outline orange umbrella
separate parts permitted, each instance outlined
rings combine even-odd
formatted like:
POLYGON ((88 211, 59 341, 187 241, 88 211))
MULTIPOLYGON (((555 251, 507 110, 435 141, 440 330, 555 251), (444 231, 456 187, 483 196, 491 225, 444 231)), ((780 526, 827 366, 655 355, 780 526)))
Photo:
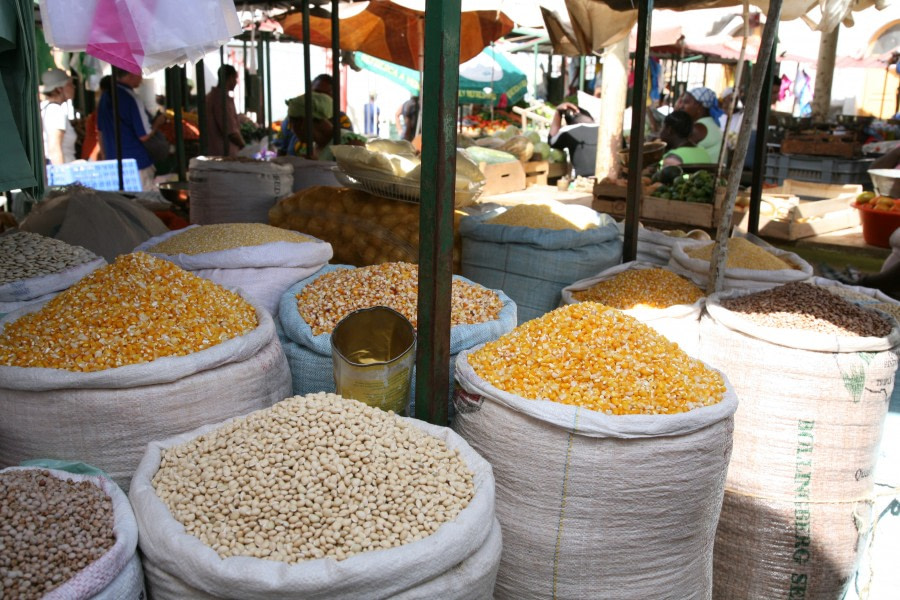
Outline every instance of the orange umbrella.
MULTIPOLYGON (((366 3, 355 3, 349 6, 347 12, 353 12, 339 19, 339 45, 342 50, 360 51, 384 60, 420 71, 424 44, 424 1, 414 3, 404 0, 400 3, 392 0, 372 0, 366 3), (363 9, 358 9, 356 5, 365 5, 363 9)), ((489 44, 512 31, 514 25, 511 19, 499 10, 464 10, 461 14, 460 41, 460 64, 476 56, 489 44)), ((310 43, 331 48, 331 16, 310 15, 310 43)), ((284 14, 276 18, 281 24, 285 33, 299 40, 303 39, 303 12, 293 11, 284 14)), ((492 4, 489 0, 480 4, 492 4)))

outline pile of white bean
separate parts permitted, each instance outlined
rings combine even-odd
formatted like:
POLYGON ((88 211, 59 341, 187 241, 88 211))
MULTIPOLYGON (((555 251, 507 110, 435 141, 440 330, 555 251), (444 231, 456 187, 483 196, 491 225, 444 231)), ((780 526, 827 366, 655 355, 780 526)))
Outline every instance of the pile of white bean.
POLYGON ((21 231, 0 237, 0 284, 8 283, 45 275, 58 273, 75 266, 90 262, 98 258, 94 253, 82 247, 71 245, 65 242, 30 232, 21 231))
POLYGON ((64 583, 101 556, 114 545, 114 517, 111 499, 102 490, 88 481, 77 482, 59 479, 43 470, 14 470, 0 473, 0 598, 27 600, 41 598, 48 592, 64 583))
POLYGON ((153 482, 156 493, 186 530, 224 557, 247 556, 292 563, 325 556, 341 560, 360 553, 402 545, 428 537, 444 523, 454 520, 474 496, 473 474, 456 451, 448 448, 444 442, 409 424, 398 416, 334 394, 321 393, 287 399, 268 409, 252 413, 181 445, 166 449, 153 482))

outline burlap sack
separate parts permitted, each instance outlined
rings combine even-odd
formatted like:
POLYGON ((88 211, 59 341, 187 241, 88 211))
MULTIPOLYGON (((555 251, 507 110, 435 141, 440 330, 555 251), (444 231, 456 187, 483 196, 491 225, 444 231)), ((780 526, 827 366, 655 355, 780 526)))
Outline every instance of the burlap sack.
POLYGON ((280 197, 290 193, 293 185, 293 168, 288 165, 281 165, 263 161, 199 157, 190 159, 188 175, 190 194, 190 223, 195 224, 234 223, 244 222, 269 223, 268 213, 280 197))
POLYGON ((896 350, 900 337, 896 326, 888 337, 839 337, 805 330, 764 328, 721 306, 721 300, 747 292, 733 291, 710 296, 701 322, 700 357, 728 375, 741 402, 735 417, 734 448, 715 545, 714 597, 719 598, 841 598, 856 568, 871 516, 874 465, 897 366, 896 350))

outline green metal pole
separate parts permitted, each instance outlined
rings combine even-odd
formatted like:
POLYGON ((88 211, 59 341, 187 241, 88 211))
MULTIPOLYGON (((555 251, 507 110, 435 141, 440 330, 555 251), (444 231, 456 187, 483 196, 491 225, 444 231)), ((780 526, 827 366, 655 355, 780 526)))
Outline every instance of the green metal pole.
POLYGON ((584 91, 585 75, 585 57, 581 55, 580 59, 579 70, 579 90, 584 91))
POLYGON ((303 27, 303 55, 305 87, 305 104, 304 113, 306 126, 305 130, 306 158, 312 158, 313 150, 312 123, 312 81, 311 77, 310 30, 310 9, 308 0, 304 0, 302 5, 303 27))
POLYGON ((455 120, 458 92, 461 0, 427 0, 424 27, 425 35, 422 116, 422 167, 420 213, 418 331, 416 369, 416 417, 433 424, 447 425, 447 393, 450 383, 450 311, 456 162, 456 131, 455 120))
POLYGON ((200 154, 204 156, 208 154, 208 130, 205 94, 205 64, 202 58, 196 64, 197 107, 199 136, 199 146, 200 154))
MULTIPOLYGON (((225 63, 224 45, 220 49, 220 61, 219 76, 217 82, 217 87, 220 97, 219 99, 221 108, 223 146, 222 156, 228 156, 229 152, 229 122, 227 116, 227 109, 226 105, 227 99, 227 92, 224 88, 224 83, 221 79, 222 67, 225 63)), ((246 41, 244 41, 244 64, 246 64, 246 41)))
POLYGON ((628 182, 626 190, 626 209, 623 251, 623 263, 635 260, 637 252, 637 242, 639 222, 639 210, 642 191, 641 174, 643 166, 643 152, 644 124, 646 108, 648 62, 650 50, 650 33, 654 0, 641 0, 638 5, 637 40, 634 62, 634 83, 632 101, 632 119, 630 141, 628 182))

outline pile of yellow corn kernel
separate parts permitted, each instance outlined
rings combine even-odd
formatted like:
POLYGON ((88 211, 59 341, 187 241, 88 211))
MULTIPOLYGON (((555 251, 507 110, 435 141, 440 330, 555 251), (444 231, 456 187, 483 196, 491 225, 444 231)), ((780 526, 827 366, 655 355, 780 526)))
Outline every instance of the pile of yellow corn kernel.
POLYGON ((720 402, 724 398, 725 386, 721 375, 684 353, 679 347, 637 320, 617 310, 598 303, 585 302, 559 308, 539 318, 527 322, 468 356, 469 363, 477 374, 499 389, 528 399, 545 400, 579 406, 610 415, 679 413, 720 402))
POLYGON ((45 367, 81 372, 89 372, 153 361, 157 358, 192 354, 253 330, 258 326, 255 309, 238 295, 165 261, 143 253, 119 256, 114 263, 98 269, 50 301, 40 309, 6 325, 0 336, 0 365, 23 367, 45 367))
MULTIPOLYGON (((756 270, 774 270, 797 269, 798 267, 772 254, 763 248, 743 238, 729 238, 726 268, 736 268, 756 270)), ((685 249, 685 253, 690 257, 710 262, 715 242, 701 246, 693 246, 685 249)))
POLYGON ((527 227, 540 229, 561 230, 567 229, 578 230, 584 230, 592 228, 596 228, 596 224, 585 219, 582 214, 572 211, 567 205, 559 203, 559 205, 541 204, 521 204, 513 206, 491 219, 485 221, 486 224, 527 227))
MULTIPOLYGON (((399 312, 417 328, 418 278, 418 266, 410 263, 394 262, 353 269, 340 269, 324 274, 308 285, 297 295, 299 315, 309 324, 314 335, 330 333, 342 318, 353 311, 378 306, 387 306, 399 312)), ((502 302, 496 292, 455 279, 452 283, 451 304, 451 326, 481 323, 497 319, 502 309, 502 302)))
POLYGON ((297 243, 310 242, 311 238, 297 232, 259 223, 229 223, 223 224, 204 225, 188 229, 161 242, 150 248, 149 251, 162 254, 186 254, 191 255, 221 251, 239 247, 256 246, 276 242, 290 242, 297 243))
POLYGON ((701 289, 686 279, 670 271, 658 267, 648 269, 630 269, 617 274, 609 279, 597 283, 585 290, 572 292, 573 297, 580 302, 589 301, 599 302, 608 306, 622 310, 641 308, 664 309, 675 305, 692 304, 705 295, 701 289))

